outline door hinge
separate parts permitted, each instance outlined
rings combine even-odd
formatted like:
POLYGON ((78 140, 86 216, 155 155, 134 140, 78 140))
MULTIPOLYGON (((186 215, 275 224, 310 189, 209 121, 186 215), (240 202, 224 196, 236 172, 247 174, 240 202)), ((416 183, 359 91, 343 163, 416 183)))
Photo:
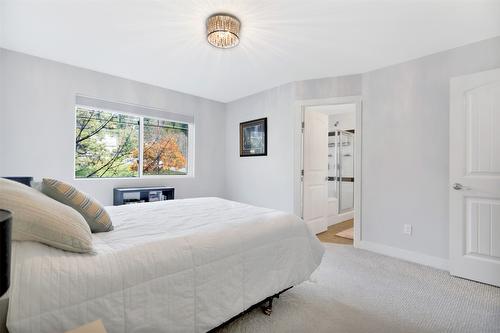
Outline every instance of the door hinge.
POLYGON ((301 124, 301 128, 302 134, 304 132, 305 124, 305 123, 303 120, 301 124))
POLYGON ((301 173, 300 179, 302 183, 303 182, 304 176, 304 171, 302 168, 301 173))

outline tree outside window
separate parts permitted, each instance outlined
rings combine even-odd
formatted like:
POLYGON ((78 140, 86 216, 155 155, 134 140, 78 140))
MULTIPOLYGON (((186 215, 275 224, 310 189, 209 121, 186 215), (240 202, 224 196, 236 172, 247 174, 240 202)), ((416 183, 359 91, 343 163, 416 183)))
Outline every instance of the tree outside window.
POLYGON ((139 169, 144 176, 157 175, 188 175, 188 134, 189 128, 188 124, 159 119, 149 118, 91 109, 77 106, 76 111, 75 169, 75 178, 84 178, 139 177, 139 169), (144 144, 140 147, 140 135, 144 144), (142 153, 142 161, 138 158, 142 153))

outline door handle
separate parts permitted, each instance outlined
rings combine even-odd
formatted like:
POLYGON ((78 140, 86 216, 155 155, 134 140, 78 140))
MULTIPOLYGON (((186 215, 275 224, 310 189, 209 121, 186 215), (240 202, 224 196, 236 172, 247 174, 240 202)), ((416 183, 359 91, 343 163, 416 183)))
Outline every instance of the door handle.
POLYGON ((469 190, 470 188, 470 187, 462 185, 463 184, 458 183, 454 183, 452 186, 453 189, 458 191, 463 190, 469 190))

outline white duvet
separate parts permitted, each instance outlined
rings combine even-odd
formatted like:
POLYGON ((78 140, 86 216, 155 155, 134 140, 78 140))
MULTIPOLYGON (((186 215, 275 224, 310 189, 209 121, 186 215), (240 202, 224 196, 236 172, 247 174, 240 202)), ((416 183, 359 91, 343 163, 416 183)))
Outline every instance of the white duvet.
POLYGON ((322 245, 299 218, 282 212, 215 198, 196 198, 107 208, 115 227, 114 231, 93 235, 96 254, 85 255, 66 252, 31 242, 13 242, 14 266, 8 317, 8 328, 11 333, 38 332, 61 332, 101 318, 109 333, 128 332, 204 332, 219 325, 265 298, 290 286, 297 285, 307 279, 320 263, 324 251, 322 245))

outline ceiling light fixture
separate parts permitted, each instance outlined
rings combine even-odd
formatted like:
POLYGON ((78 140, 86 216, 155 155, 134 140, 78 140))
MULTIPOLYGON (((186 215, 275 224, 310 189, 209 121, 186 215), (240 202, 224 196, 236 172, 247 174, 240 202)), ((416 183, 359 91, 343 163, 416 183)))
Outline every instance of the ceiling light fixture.
POLYGON ((211 15, 206 21, 207 31, 207 39, 210 44, 218 48, 231 48, 236 46, 239 44, 240 24, 241 26, 239 19, 231 15, 218 13, 218 14, 211 15))

